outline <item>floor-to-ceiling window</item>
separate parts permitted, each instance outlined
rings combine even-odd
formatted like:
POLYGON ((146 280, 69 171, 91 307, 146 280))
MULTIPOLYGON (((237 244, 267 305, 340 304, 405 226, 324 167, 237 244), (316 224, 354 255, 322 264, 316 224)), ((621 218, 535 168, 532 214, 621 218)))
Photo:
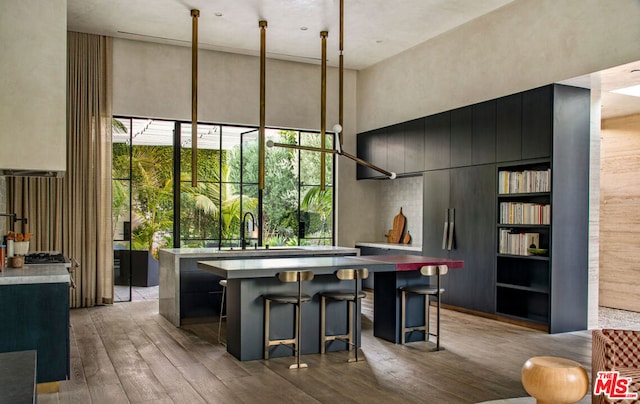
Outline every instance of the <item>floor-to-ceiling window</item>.
MULTIPOLYGON (((133 254, 128 251, 146 251, 151 259, 157 258, 157 249, 167 247, 239 247, 243 236, 248 245, 333 245, 333 182, 334 154, 325 154, 325 189, 320 189, 320 153, 277 147, 267 148, 265 152, 265 188, 261 193, 258 188, 258 130, 254 127, 202 123, 198 125, 197 146, 197 187, 192 186, 191 123, 153 119, 116 117, 113 122, 113 183, 114 263, 116 283, 137 286, 157 282, 153 273, 141 281, 128 268, 138 268, 141 264, 126 262, 133 254)), ((320 133, 269 128, 265 136, 275 142, 320 147, 320 133)), ((333 148, 334 134, 326 134, 326 145, 333 148)), ((121 300, 131 300, 130 290, 122 292, 121 300)))

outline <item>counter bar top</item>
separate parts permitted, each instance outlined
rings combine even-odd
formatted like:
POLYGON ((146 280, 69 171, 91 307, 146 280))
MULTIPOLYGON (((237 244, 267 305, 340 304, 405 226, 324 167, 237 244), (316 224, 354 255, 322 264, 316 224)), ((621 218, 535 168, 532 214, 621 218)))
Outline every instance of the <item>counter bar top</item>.
POLYGON ((460 268, 464 268, 464 261, 429 257, 400 254, 395 255, 381 255, 363 256, 357 257, 363 260, 378 263, 382 262, 385 263, 395 264, 395 271, 410 271, 417 270, 424 266, 435 265, 447 265, 449 269, 460 268))
POLYGON ((296 246, 292 247, 282 246, 275 246, 268 248, 262 247, 256 248, 249 246, 244 250, 237 248, 232 249, 228 248, 219 249, 214 247, 208 248, 171 248, 161 249, 162 252, 174 255, 179 258, 209 258, 216 257, 225 258, 264 257, 269 255, 286 256, 307 256, 330 255, 337 255, 356 254, 360 251, 356 248, 329 246, 296 246))
POLYGON ((356 242, 355 245, 357 247, 368 247, 385 249, 400 250, 410 251, 417 252, 422 252, 422 245, 405 244, 399 243, 377 242, 373 242, 356 242))
POLYGON ((7 267, 0 272, 0 285, 32 284, 49 283, 70 283, 70 274, 65 264, 37 264, 35 265, 25 265, 21 268, 15 268, 7 267))
POLYGON ((203 270, 228 279, 240 279, 273 277, 280 272, 290 270, 311 270, 317 275, 333 274, 336 268, 368 268, 370 272, 411 271, 427 265, 438 265, 445 264, 452 268, 463 268, 463 261, 418 256, 402 255, 386 255, 384 256, 337 257, 307 257, 260 259, 223 260, 211 260, 198 262, 198 268, 203 270))

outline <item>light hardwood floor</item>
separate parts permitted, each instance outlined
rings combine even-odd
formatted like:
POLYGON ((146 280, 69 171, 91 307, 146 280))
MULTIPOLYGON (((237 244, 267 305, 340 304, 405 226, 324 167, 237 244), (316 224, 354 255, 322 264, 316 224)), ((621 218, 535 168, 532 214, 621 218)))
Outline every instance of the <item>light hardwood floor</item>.
POLYGON ((590 372, 591 337, 588 331, 551 335, 538 331, 447 310, 442 313, 442 345, 445 351, 429 352, 434 344, 424 342, 396 345, 372 336, 372 302, 369 296, 363 303, 363 332, 362 351, 367 361, 347 364, 347 352, 302 356, 310 368, 299 370, 288 370, 291 358, 240 362, 228 354, 223 346, 217 344, 217 326, 213 319, 177 329, 158 314, 158 302, 153 300, 133 302, 71 311, 71 380, 60 383, 60 393, 38 395, 39 403, 208 403, 474 403, 484 401, 527 396, 520 382, 521 367, 528 357, 543 355, 561 356, 578 361, 590 372))

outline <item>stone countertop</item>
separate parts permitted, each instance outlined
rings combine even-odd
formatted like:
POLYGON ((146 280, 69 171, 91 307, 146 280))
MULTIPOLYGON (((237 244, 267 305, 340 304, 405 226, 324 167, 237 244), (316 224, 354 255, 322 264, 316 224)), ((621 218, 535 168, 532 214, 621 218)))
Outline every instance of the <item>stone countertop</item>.
POLYGON ((356 242, 355 245, 357 247, 369 247, 387 249, 411 251, 422 252, 422 246, 420 245, 393 243, 384 242, 380 242, 356 242))
POLYGON ((358 254, 359 250, 355 248, 328 246, 295 246, 291 247, 285 246, 274 246, 269 248, 261 247, 260 248, 248 247, 244 250, 237 248, 230 249, 226 248, 221 249, 215 248, 182 248, 160 249, 161 254, 170 254, 180 258, 215 258, 219 257, 225 259, 229 258, 248 257, 264 257, 269 255, 286 256, 308 256, 348 254, 358 254))
POLYGON ((70 283, 70 275, 68 270, 64 264, 43 264, 29 265, 25 264, 22 268, 12 268, 8 267, 3 269, 0 273, 0 285, 32 284, 47 283, 70 283))
POLYGON ((384 270, 389 271, 395 270, 395 265, 391 263, 375 262, 368 260, 363 260, 358 257, 348 256, 308 257, 246 259, 234 260, 210 260, 198 262, 198 268, 228 279, 239 279, 275 277, 280 272, 298 270, 312 270, 315 275, 322 275, 333 274, 337 268, 368 268, 370 272, 380 271, 384 270))
POLYGON ((274 277, 280 272, 288 270, 312 270, 315 275, 324 275, 333 274, 338 268, 367 268, 371 272, 409 271, 416 270, 426 265, 436 265, 445 264, 452 268, 462 268, 464 265, 463 261, 400 254, 396 255, 348 257, 315 257, 273 258, 230 260, 211 260, 198 262, 198 268, 228 279, 241 279, 274 277))

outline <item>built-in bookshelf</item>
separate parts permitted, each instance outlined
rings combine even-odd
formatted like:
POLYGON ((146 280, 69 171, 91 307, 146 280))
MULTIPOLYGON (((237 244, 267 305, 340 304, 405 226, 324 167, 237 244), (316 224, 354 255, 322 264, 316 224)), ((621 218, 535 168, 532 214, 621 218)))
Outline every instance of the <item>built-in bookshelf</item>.
POLYGON ((498 166, 497 171, 497 223, 496 294, 496 313, 502 315, 536 324, 546 325, 549 321, 550 265, 549 261, 551 218, 551 164, 549 160, 537 160, 510 165, 498 166))

